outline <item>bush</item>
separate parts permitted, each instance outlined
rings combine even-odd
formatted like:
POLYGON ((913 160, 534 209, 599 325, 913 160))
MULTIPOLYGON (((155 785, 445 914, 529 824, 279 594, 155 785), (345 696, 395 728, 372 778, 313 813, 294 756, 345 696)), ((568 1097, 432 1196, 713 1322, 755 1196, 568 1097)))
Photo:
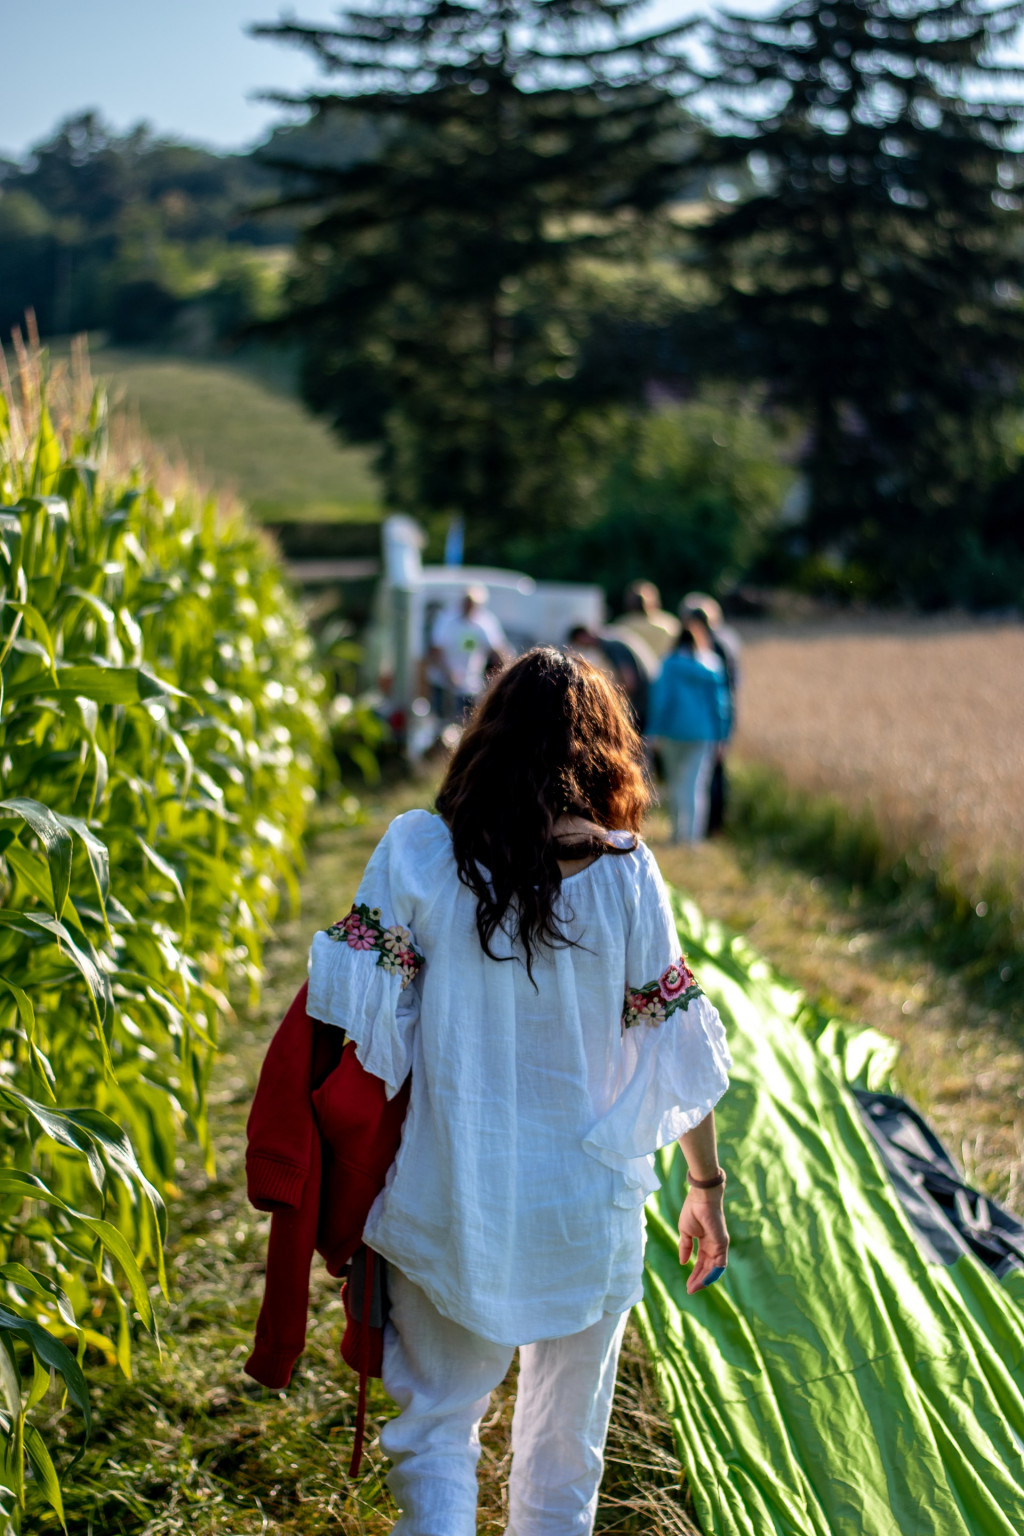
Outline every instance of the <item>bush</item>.
POLYGON ((591 521, 540 547, 514 544, 511 550, 532 574, 599 582, 616 605, 626 584, 639 577, 657 580, 665 602, 673 605, 693 587, 716 591, 734 584, 750 568, 774 526, 792 474, 782 461, 779 445, 752 402, 730 405, 711 398, 661 408, 622 425, 611 445, 607 469, 597 495, 597 516, 591 521))
POLYGON ((60 1481, 30 1414, 57 1372, 88 1433, 88 1393, 81 1367, 92 1347, 129 1372, 132 1334, 156 1326, 146 1266, 163 1287, 164 1198, 173 1188, 176 1143, 183 1130, 207 1147, 206 1088, 227 986, 239 979, 257 987, 262 939, 283 893, 293 894, 304 821, 326 755, 320 705, 323 682, 311 665, 311 645, 267 543, 236 510, 216 502, 144 444, 110 436, 105 396, 91 386, 81 354, 73 370, 48 376, 43 354, 20 350, 18 372, 0 399, 0 900, 0 1373, 1 1508, 17 1530, 26 1496, 26 1456, 40 1495, 61 1513, 60 1481))

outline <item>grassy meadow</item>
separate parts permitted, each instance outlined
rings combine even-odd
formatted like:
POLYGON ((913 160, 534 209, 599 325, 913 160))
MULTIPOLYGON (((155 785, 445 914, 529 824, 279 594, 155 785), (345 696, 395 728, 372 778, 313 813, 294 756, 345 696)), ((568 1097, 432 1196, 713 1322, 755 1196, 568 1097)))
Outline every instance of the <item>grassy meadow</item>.
POLYGON ((115 398, 122 397, 129 411, 136 413, 146 434, 168 451, 181 453, 194 472, 239 495, 262 521, 372 520, 379 516, 379 490, 366 449, 340 445, 326 424, 311 417, 294 395, 260 375, 229 363, 103 348, 92 355, 93 373, 107 381, 115 398))

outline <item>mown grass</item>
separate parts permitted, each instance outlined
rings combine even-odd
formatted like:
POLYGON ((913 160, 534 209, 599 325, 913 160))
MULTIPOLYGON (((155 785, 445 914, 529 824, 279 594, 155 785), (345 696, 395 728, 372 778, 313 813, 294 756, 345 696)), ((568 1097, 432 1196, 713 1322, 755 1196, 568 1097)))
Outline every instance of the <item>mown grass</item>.
MULTIPOLYGON (((260 1296, 266 1220, 247 1208, 243 1188, 244 1120, 268 1035, 302 977, 308 933, 347 905, 367 857, 389 818, 411 805, 431 802, 432 785, 400 785, 381 792, 363 827, 333 831, 325 818, 312 846, 301 918, 281 925, 268 955, 266 992, 260 1012, 231 1023, 214 1085, 212 1114, 218 1161, 217 1180, 208 1184, 192 1155, 181 1164, 182 1197, 173 1210, 170 1267, 172 1303, 163 1325, 163 1354, 140 1339, 133 1384, 103 1369, 95 1406, 99 1428, 68 1488, 69 1536, 242 1536, 271 1531, 287 1536, 374 1536, 390 1530, 395 1513, 387 1494, 375 1429, 391 1409, 378 1385, 371 1393, 369 1451, 357 1484, 345 1476, 355 1404, 354 1379, 336 1360, 341 1314, 334 1286, 321 1275, 314 1280, 308 1345, 288 1393, 267 1393, 242 1375, 260 1296)), ((1024 1146, 1024 1028, 1019 1011, 993 1007, 923 933, 911 944, 903 896, 820 869, 816 873, 741 820, 731 835, 693 849, 672 848, 660 812, 648 832, 667 877, 690 890, 710 914, 745 932, 754 944, 825 1009, 872 1024, 902 1041, 900 1084, 932 1118, 975 1182, 1024 1210, 1021 1157, 1024 1146)), ((629 1333, 617 1390, 598 1528, 603 1536, 700 1536, 643 1345, 629 1333)), ((503 1529, 514 1368, 484 1425, 479 1533, 494 1536, 503 1529)), ((49 1536, 58 1526, 41 1515, 34 1528, 49 1536)))
POLYGON ((314 419, 288 391, 232 364, 106 348, 93 354, 93 371, 108 380, 115 395, 122 391, 129 408, 137 412, 146 433, 171 452, 179 450, 196 471, 240 495, 263 521, 370 521, 380 516, 380 492, 367 449, 341 446, 324 422, 314 419))

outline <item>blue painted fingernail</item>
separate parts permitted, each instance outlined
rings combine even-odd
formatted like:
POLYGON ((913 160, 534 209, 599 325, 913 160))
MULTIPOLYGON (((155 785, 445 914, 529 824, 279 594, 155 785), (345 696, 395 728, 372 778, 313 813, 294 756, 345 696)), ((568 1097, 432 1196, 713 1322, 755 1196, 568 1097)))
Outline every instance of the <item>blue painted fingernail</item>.
POLYGON ((725 1272, 725 1266, 718 1266, 710 1270, 702 1288, 706 1288, 720 1279, 725 1272))

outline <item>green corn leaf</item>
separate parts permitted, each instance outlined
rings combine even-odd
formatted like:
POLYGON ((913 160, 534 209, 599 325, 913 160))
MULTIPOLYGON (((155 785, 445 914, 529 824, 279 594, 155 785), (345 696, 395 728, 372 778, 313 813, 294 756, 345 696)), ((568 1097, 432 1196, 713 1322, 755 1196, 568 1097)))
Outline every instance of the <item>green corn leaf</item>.
MULTIPOLYGON (((20 656, 34 656, 43 662, 46 667, 50 670, 52 659, 46 647, 42 642, 18 633, 12 635, 8 649, 14 651, 20 656)), ((52 669, 47 675, 52 677, 52 669)), ((6 659, 6 650, 4 655, 6 659)))
POLYGON ((16 618, 0 652, 0 667, 5 662, 12 649, 24 650, 26 642, 18 639, 22 626, 34 629, 41 639, 30 643, 49 669, 51 678, 55 677, 55 649, 53 637, 39 610, 32 603, 6 598, 3 605, 15 611, 16 618))
POLYGON ((109 979, 100 969, 93 955, 80 948, 62 922, 41 913, 0 908, 0 926, 24 933, 36 928, 44 930, 55 939, 62 954, 66 954, 85 981, 97 1021, 101 1025, 112 1002, 109 979))
POLYGON ((119 1264, 128 1283, 133 1303, 145 1328, 151 1333, 155 1333, 155 1319, 151 1298, 142 1272, 127 1240, 117 1228, 107 1221, 85 1216, 75 1211, 76 1216, 92 1231, 102 1245, 119 1264))
POLYGON ((127 1280, 134 1305, 147 1331, 154 1332, 154 1317, 151 1299, 138 1263, 124 1235, 108 1221, 91 1217, 67 1204, 36 1176, 18 1169, 0 1167, 0 1194, 19 1194, 24 1199, 37 1199, 62 1211, 85 1226, 96 1238, 101 1245, 121 1267, 127 1280))
POLYGON ((109 862, 109 852, 106 845, 84 820, 78 817, 58 814, 57 818, 64 827, 79 838, 85 851, 102 912, 106 922, 106 906, 110 885, 109 862))
POLYGON ((139 845, 147 862, 165 879, 171 884, 180 900, 185 901, 184 891, 178 875, 173 866, 152 848, 141 835, 135 832, 135 838, 139 845))
POLYGON ((56 685, 48 673, 41 672, 8 688, 7 695, 10 699, 33 697, 50 698, 70 703, 78 696, 104 704, 127 704, 167 696, 186 698, 186 694, 169 683, 163 682, 145 667, 120 667, 90 664, 58 667, 56 685))
POLYGON ((34 1372, 32 1385, 26 1403, 26 1411, 28 1412, 39 1403, 46 1394, 51 1384, 52 1378, 51 1372, 42 1362, 37 1355, 33 1355, 34 1372))
POLYGON ((0 975, 0 984, 10 992, 17 1008, 22 1027, 29 1041, 34 1043, 35 1037, 35 1014, 33 1005, 27 993, 21 988, 4 976, 0 975))
POLYGON ((60 1144, 81 1152, 86 1159, 94 1182, 98 1190, 103 1191, 106 1183, 106 1170, 104 1162, 95 1144, 95 1139, 76 1125, 67 1111, 40 1104, 10 1087, 0 1085, 0 1103, 26 1112, 47 1135, 60 1144))
POLYGON ((70 1110, 42 1105, 10 1087, 0 1085, 0 1100, 28 1113, 46 1134, 61 1144, 82 1152, 87 1158, 97 1186, 102 1190, 105 1184, 105 1159, 109 1161, 126 1185, 141 1190, 149 1201, 157 1220, 161 1241, 166 1233, 166 1212, 162 1198, 144 1174, 127 1133, 108 1116, 91 1106, 70 1110))
POLYGON ((133 1377, 132 1368, 131 1333, 129 1314, 123 1298, 118 1291, 113 1291, 113 1298, 118 1314, 116 1353, 118 1364, 126 1380, 131 1381, 133 1377))
POLYGON ((51 1103, 56 1103, 54 1074, 47 1058, 37 1046, 35 1036, 35 1014, 33 1005, 27 993, 8 978, 0 975, 0 983, 13 997, 34 1065, 45 1092, 51 1103))
MULTIPOLYGON (((55 911, 56 904, 49 866, 43 857, 23 847, 16 840, 6 848, 4 855, 10 867, 21 879, 29 891, 50 911, 55 911)), ((80 928, 81 922, 74 904, 68 896, 65 901, 63 916, 80 928)))
POLYGON ((25 1449, 47 1500, 56 1513, 65 1532, 67 1528, 65 1518, 60 1483, 47 1447, 41 1435, 33 1424, 26 1422, 24 1431, 25 1439, 25 1449))
MULTIPOLYGON (((163 984, 140 972, 118 969, 118 980, 134 983, 143 987, 147 995, 160 1005, 171 1008, 179 1019, 185 1020, 191 1033, 211 1049, 216 1049, 216 1042, 193 1012, 189 1012, 187 1007, 173 991, 163 984)), ((227 999, 219 995, 214 999, 222 1012, 231 1013, 230 1005, 227 999)), ((211 989, 203 988, 208 995, 211 989)))
POLYGON ((64 599, 75 599, 79 603, 91 608, 104 625, 112 627, 115 622, 115 614, 108 604, 94 594, 75 586, 66 586, 62 593, 64 599))
POLYGON ((24 1415, 18 1414, 13 1416, 0 1408, 0 1453, 0 1509, 6 1504, 16 1513, 24 1505, 24 1415))
POLYGON ((17 601, 9 598, 4 600, 4 605, 21 615, 25 628, 33 632, 42 644, 52 672, 56 650, 53 634, 44 617, 35 605, 29 602, 17 601))
POLYGON ((12 1417, 19 1417, 23 1411, 22 1388, 17 1361, 13 1353, 13 1347, 0 1328, 0 1391, 12 1417))
POLYGON ((50 1277, 29 1269, 19 1261, 9 1261, 0 1265, 0 1278, 22 1290, 53 1300, 62 1319, 71 1329, 78 1330, 78 1325, 70 1299, 62 1288, 50 1277))
POLYGON ((0 1304, 0 1332, 19 1337, 29 1346, 34 1356, 63 1377, 70 1398, 82 1414, 87 1439, 91 1431, 91 1412, 86 1379, 73 1353, 47 1330, 33 1320, 23 1317, 0 1304))
POLYGON ((27 591, 22 564, 24 537, 24 529, 19 515, 12 508, 0 508, 0 536, 6 560, 17 595, 22 598, 27 591))
POLYGON ((47 407, 44 403, 41 408, 32 478, 32 489, 37 497, 48 497, 56 486, 60 471, 62 458, 60 442, 52 423, 47 407))
POLYGON ((18 797, 0 801, 0 809, 5 809, 21 816, 39 838, 45 849, 51 881, 54 917, 59 921, 62 917, 69 890, 72 864, 73 841, 70 833, 49 807, 34 799, 18 797))

